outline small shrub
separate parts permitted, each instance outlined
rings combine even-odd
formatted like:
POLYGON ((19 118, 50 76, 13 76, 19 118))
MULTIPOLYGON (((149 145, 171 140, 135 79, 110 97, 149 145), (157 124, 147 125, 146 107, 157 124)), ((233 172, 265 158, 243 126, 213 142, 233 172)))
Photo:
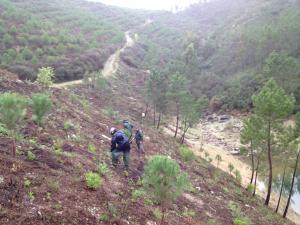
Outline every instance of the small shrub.
POLYGON ((221 161, 222 163, 222 159, 221 155, 217 154, 215 158, 217 161, 217 166, 218 168, 221 161))
POLYGON ((248 184, 247 186, 247 190, 248 192, 253 193, 254 189, 254 185, 252 184, 248 184))
POLYGON ((80 103, 83 108, 84 112, 88 113, 90 111, 91 107, 90 102, 86 100, 80 100, 80 103))
POLYGON ((64 122, 64 130, 68 130, 75 129, 75 126, 71 120, 68 120, 64 122))
POLYGON ((109 216, 106 214, 101 214, 99 220, 103 222, 108 222, 109 220, 109 216))
POLYGON ((32 104, 33 116, 33 120, 36 121, 39 126, 42 125, 43 122, 45 117, 50 111, 52 107, 52 102, 48 95, 42 94, 36 94, 32 96, 32 104))
POLYGON ((183 216, 188 217, 194 217, 196 214, 194 210, 190 209, 189 209, 185 207, 183 214, 183 216))
POLYGON ((29 188, 31 184, 31 181, 27 179, 25 179, 24 184, 25 188, 29 188))
POLYGON ((27 159, 32 161, 36 159, 36 155, 30 150, 28 150, 27 153, 27 159))
POLYGON ((242 181, 242 178, 239 170, 236 169, 234 172, 235 176, 235 178, 240 185, 242 181))
POLYGON ((98 166, 98 172, 101 176, 105 176, 109 171, 108 165, 104 162, 102 164, 101 162, 98 166))
POLYGON ((238 218, 234 218, 233 223, 235 225, 250 225, 249 219, 245 217, 240 217, 238 218))
POLYGON ((56 139, 58 140, 55 140, 53 145, 53 149, 55 153, 56 154, 60 155, 62 152, 62 147, 64 143, 65 142, 61 139, 56 139))
POLYGON ((234 169, 234 167, 232 163, 229 163, 228 166, 228 168, 231 175, 234 169))
POLYGON ((204 153, 205 157, 206 161, 207 160, 210 154, 209 153, 205 151, 204 153))
POLYGON ((187 174, 180 171, 180 168, 176 161, 167 157, 167 156, 156 155, 156 156, 151 157, 149 161, 145 171, 145 175, 143 179, 143 184, 147 194, 149 195, 157 202, 162 205, 162 212, 165 213, 165 208, 166 204, 173 202, 180 194, 190 186, 189 180, 187 174))
POLYGON ((33 192, 29 192, 28 191, 27 196, 30 202, 33 202, 35 197, 34 198, 34 193, 33 192))
POLYGON ((53 68, 49 67, 43 67, 41 68, 40 68, 38 73, 36 82, 47 87, 51 86, 53 83, 54 76, 54 72, 53 68))
POLYGON ((208 225, 217 225, 217 222, 213 219, 209 219, 207 223, 205 224, 208 225))
POLYGON ((96 173, 90 171, 85 174, 86 183, 88 187, 88 188, 93 189, 98 189, 96 188, 100 187, 101 183, 101 177, 96 173))
POLYGON ((180 155, 183 160, 187 162, 195 159, 195 156, 192 150, 191 151, 188 147, 184 146, 181 146, 179 150, 180 155))
POLYGON ((8 134, 8 130, 4 127, 4 125, 0 123, 0 134, 7 135, 8 134))
POLYGON ((139 189, 132 191, 132 196, 131 197, 133 202, 135 202, 140 198, 143 196, 144 192, 141 190, 137 190, 139 189))
POLYGON ((88 145, 88 151, 92 153, 96 153, 96 146, 94 144, 90 143, 88 145))
POLYGON ((157 207, 155 210, 154 208, 153 214, 156 219, 157 220, 161 220, 162 218, 162 213, 157 207))
POLYGON ((17 134, 26 114, 26 109, 27 103, 26 99, 18 94, 14 93, 2 93, 4 94, 0 94, 0 122, 3 126, 7 132, 10 137, 12 137, 13 141, 13 155, 15 155, 16 150, 15 143, 17 134))
POLYGON ((59 181, 53 180, 49 180, 47 185, 50 191, 52 192, 56 192, 60 189, 60 185, 59 181))

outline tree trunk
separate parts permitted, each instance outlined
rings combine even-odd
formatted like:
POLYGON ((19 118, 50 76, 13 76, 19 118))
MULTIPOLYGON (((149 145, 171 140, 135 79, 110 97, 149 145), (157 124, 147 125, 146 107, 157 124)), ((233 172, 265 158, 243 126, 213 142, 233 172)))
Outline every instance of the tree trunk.
POLYGON ((254 174, 254 157, 253 150, 253 146, 252 139, 250 144, 251 154, 251 171, 252 169, 251 173, 251 177, 250 184, 254 183, 253 182, 254 174))
POLYGON ((183 144, 185 139, 186 132, 188 131, 189 127, 188 128, 187 123, 185 120, 184 127, 184 128, 180 143, 183 144))
POLYGON ((177 104, 176 117, 176 127, 174 137, 175 139, 177 136, 179 124, 179 107, 177 104))
POLYGON ((155 128, 156 124, 156 110, 154 106, 153 120, 153 125, 155 128))
POLYGON ((286 166, 285 164, 284 171, 282 179, 280 192, 278 201, 277 206, 275 212, 278 213, 278 211, 281 199, 283 189, 285 177, 286 170, 286 166))
POLYGON ((159 113, 158 121, 157 125, 157 129, 159 129, 161 120, 161 113, 159 113))
POLYGON ((299 149, 296 160, 296 165, 295 165, 293 174, 291 186, 290 188, 288 200, 284 211, 283 218, 285 218, 287 214, 290 203, 290 201, 292 196, 294 184, 297 170, 299 157, 300 153, 300 151, 299 149))
POLYGON ((267 195, 265 201, 265 205, 269 205, 270 198, 272 189, 272 160, 271 143, 271 122, 269 118, 268 125, 268 136, 267 145, 268 155, 269 171, 268 189, 267 195))
POLYGON ((15 157, 16 155, 16 139, 17 138, 13 137, 12 144, 12 156, 15 157))
POLYGON ((148 113, 148 109, 149 105, 147 102, 146 107, 146 108, 144 112, 145 116, 146 117, 148 113))
POLYGON ((161 205, 162 217, 160 223, 160 225, 163 225, 165 221, 165 208, 163 204, 161 205))
POLYGON ((260 160, 260 159, 258 156, 257 163, 256 170, 254 184, 254 190, 252 196, 255 196, 256 192, 257 182, 258 172, 260 160))

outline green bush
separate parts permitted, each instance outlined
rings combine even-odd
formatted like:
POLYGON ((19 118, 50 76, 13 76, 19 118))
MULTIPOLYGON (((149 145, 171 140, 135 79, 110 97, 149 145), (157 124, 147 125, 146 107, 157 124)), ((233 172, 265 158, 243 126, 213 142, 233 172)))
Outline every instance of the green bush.
POLYGON ((242 178, 239 170, 235 169, 237 170, 234 171, 235 177, 238 183, 241 183, 242 182, 242 178))
POLYGON ((54 71, 52 67, 44 67, 40 68, 38 73, 36 82, 40 84, 48 87, 53 84, 54 75, 54 71))
POLYGON ((236 218, 233 220, 233 224, 236 225, 250 225, 249 219, 244 217, 238 217, 240 218, 236 218))
POLYGON ((192 150, 191 151, 188 147, 184 146, 181 146, 179 150, 180 155, 183 160, 187 162, 195 159, 195 156, 192 150))
POLYGON ((234 168, 233 164, 231 162, 230 164, 229 162, 228 167, 230 174, 233 172, 234 168))
MULTIPOLYGON (((158 155, 151 157, 149 161, 145 170, 145 174, 143 178, 143 183, 146 193, 157 202, 161 204, 162 208, 162 212, 164 215, 166 205, 172 202, 185 190, 190 186, 190 182, 186 173, 181 172, 179 166, 175 160, 171 159, 166 156, 158 155)), ((163 224, 163 221, 160 222, 163 224)))
POLYGON ((25 47, 21 52, 21 55, 24 60, 28 61, 32 59, 33 58, 33 54, 31 50, 29 48, 25 47))
POLYGON ((98 189, 96 188, 100 187, 102 181, 100 176, 96 173, 90 171, 85 174, 86 183, 88 187, 88 188, 93 189, 98 189))
POLYGON ((109 171, 109 169, 106 163, 104 161, 102 164, 101 162, 98 166, 98 172, 101 176, 105 176, 109 171))
POLYGON ((137 190, 132 191, 132 198, 131 196, 132 200, 132 201, 136 202, 139 198, 143 196, 144 192, 141 190, 137 189, 137 190))
POLYGON ((4 127, 4 125, 0 123, 0 134, 7 135, 8 133, 7 129, 4 127))
POLYGON ((27 159, 32 161, 36 159, 36 155, 30 150, 28 150, 27 153, 27 159))
POLYGON ((33 115, 33 119, 38 125, 42 125, 46 116, 50 111, 52 107, 52 102, 48 95, 42 94, 34 94, 32 97, 32 105, 33 115))
POLYGON ((92 153, 96 153, 96 146, 94 144, 90 143, 88 145, 88 151, 92 153))
POLYGON ((8 133, 8 135, 12 137, 14 142, 13 145, 13 154, 15 155, 16 150, 15 143, 16 136, 26 114, 26 109, 27 103, 26 99, 18 94, 14 93, 2 93, 4 94, 0 94, 0 122, 3 126, 3 127, 8 133))
POLYGON ((255 187, 254 186, 253 184, 248 184, 247 187, 247 191, 251 193, 253 192, 255 187))

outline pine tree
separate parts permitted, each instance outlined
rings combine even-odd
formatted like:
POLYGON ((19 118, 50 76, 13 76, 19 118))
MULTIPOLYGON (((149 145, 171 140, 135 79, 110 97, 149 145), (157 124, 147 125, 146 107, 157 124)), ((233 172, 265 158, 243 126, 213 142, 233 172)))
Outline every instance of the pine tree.
POLYGON ((189 187, 189 182, 188 177, 186 173, 180 171, 180 168, 176 161, 165 156, 157 155, 152 157, 149 161, 145 171, 145 175, 143 179, 143 184, 145 189, 148 194, 160 204, 163 215, 161 220, 161 224, 165 223, 164 222, 164 218, 167 205, 173 202, 183 191, 189 187))
POLYGON ((9 135, 13 140, 12 155, 15 156, 16 150, 16 140, 19 129, 26 114, 26 107, 27 103, 26 99, 18 94, 14 93, 4 93, 0 95, 0 123, 4 125, 7 130, 9 135))
POLYGON ((269 204, 272 189, 273 169, 273 164, 272 160, 274 147, 277 141, 275 137, 279 131, 283 121, 293 110, 295 101, 293 97, 289 96, 284 93, 283 89, 278 86, 274 79, 270 79, 265 85, 262 89, 258 95, 253 96, 254 114, 260 119, 261 123, 261 129, 264 134, 263 140, 266 145, 267 154, 268 160, 269 173, 268 180, 268 188, 267 195, 265 201, 265 205, 269 204))
POLYGON ((33 116, 34 122, 35 120, 40 127, 43 123, 44 119, 46 116, 50 111, 52 107, 52 103, 51 100, 48 95, 42 94, 34 94, 32 97, 32 104, 33 116))

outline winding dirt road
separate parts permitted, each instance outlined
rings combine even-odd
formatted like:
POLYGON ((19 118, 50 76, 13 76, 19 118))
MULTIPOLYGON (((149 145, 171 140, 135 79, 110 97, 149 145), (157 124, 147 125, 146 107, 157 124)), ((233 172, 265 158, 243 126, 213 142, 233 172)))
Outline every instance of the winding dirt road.
MULTIPOLYGON (((130 35, 130 31, 126 31, 125 34, 126 41, 122 48, 119 49, 110 56, 106 62, 102 71, 102 75, 105 77, 108 77, 114 75, 117 71, 119 67, 120 56, 120 52, 121 53, 126 50, 126 48, 132 47, 135 44, 136 38, 137 37, 133 38, 130 35)), ((59 88, 65 88, 69 86, 78 85, 83 83, 83 79, 79 79, 81 80, 70 81, 56 84, 54 84, 50 87, 59 88)))

